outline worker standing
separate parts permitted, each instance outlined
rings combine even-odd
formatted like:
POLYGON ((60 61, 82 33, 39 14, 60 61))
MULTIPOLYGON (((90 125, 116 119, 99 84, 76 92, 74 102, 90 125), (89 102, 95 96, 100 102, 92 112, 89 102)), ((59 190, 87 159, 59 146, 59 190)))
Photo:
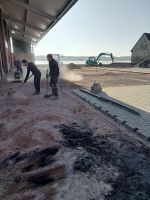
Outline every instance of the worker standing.
POLYGON ((27 67, 27 73, 25 78, 24 83, 28 81, 27 80, 29 76, 29 75, 31 71, 34 76, 34 80, 35 92, 33 95, 39 95, 40 93, 40 87, 41 73, 40 71, 34 63, 30 62, 29 62, 26 60, 22 60, 22 64, 27 67))
POLYGON ((14 63, 15 68, 16 67, 17 71, 17 73, 18 71, 23 78, 23 71, 21 65, 21 61, 19 60, 15 60, 14 63))
POLYGON ((48 62, 49 60, 49 71, 50 81, 50 85, 52 89, 52 94, 48 96, 51 96, 51 99, 55 100, 58 99, 58 94, 57 83, 59 75, 59 67, 57 61, 53 58, 52 54, 48 54, 47 57, 48 62))

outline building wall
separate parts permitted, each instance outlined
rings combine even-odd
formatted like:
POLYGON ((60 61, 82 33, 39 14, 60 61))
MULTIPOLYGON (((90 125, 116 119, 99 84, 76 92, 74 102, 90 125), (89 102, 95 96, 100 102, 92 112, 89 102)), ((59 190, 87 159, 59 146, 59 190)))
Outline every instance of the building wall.
POLYGON ((140 39, 135 46, 132 51, 131 62, 133 63, 137 63, 141 62, 145 60, 150 60, 150 42, 144 34, 140 39))
POLYGON ((30 62, 35 62, 35 57, 34 53, 14 53, 14 60, 20 60, 20 61, 24 59, 25 59, 30 62))
POLYGON ((10 36, 6 21, 2 19, 2 11, 0 8, 0 79, 4 78, 14 66, 14 59, 22 60, 23 59, 34 62, 35 60, 34 53, 32 53, 31 43, 28 43, 14 39, 13 40, 13 48, 14 52, 12 53, 11 49, 10 36))
POLYGON ((31 44, 23 41, 18 40, 14 38, 13 39, 13 49, 14 59, 19 60, 21 60, 26 59, 26 60, 34 62, 35 60, 34 52, 33 54, 32 51, 31 44))

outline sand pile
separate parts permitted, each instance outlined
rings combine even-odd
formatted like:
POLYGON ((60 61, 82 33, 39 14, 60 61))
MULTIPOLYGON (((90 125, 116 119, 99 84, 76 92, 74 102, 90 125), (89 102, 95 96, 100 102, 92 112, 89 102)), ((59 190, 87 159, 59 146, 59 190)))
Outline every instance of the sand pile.
POLYGON ((73 63, 71 63, 67 65, 67 68, 71 70, 74 69, 80 69, 81 67, 81 65, 77 65, 73 63))

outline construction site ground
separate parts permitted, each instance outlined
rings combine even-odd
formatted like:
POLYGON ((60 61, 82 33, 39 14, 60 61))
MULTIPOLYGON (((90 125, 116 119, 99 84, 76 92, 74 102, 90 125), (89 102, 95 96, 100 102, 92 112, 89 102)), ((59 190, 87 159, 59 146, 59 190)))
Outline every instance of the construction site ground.
POLYGON ((59 99, 55 101, 43 97, 46 92, 46 81, 43 74, 43 79, 41 83, 41 92, 40 96, 32 96, 33 91, 33 81, 29 82, 18 92, 12 95, 8 95, 8 92, 17 89, 20 83, 15 83, 3 81, 0 82, 0 199, 7 200, 20 200, 31 199, 49 200, 53 199, 60 200, 119 200, 150 200, 150 149, 136 140, 130 131, 101 112, 96 110, 87 103, 75 96, 71 90, 83 87, 89 88, 94 81, 98 81, 102 84, 103 88, 115 87, 138 86, 150 85, 150 75, 130 72, 112 71, 108 69, 96 68, 89 68, 77 66, 70 70, 65 71, 65 80, 59 80, 59 99))
POLYGON ((94 81, 98 82, 102 85, 103 91, 107 93, 110 96, 116 99, 145 111, 150 113, 150 100, 149 102, 150 96, 150 69, 148 68, 142 68, 134 67, 132 66, 123 68, 118 66, 118 67, 113 68, 110 64, 109 67, 82 67, 77 69, 73 69, 73 71, 77 73, 78 75, 83 76, 81 80, 77 82, 77 84, 89 90, 91 86, 94 81))

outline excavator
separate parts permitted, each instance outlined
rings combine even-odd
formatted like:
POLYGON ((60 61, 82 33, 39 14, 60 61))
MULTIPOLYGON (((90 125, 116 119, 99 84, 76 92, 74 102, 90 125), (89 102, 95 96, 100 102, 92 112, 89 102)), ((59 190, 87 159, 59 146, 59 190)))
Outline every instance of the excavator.
POLYGON ((102 66, 102 63, 100 61, 101 57, 104 56, 110 56, 110 57, 112 61, 113 64, 114 60, 114 57, 112 53, 101 53, 96 57, 98 58, 94 57, 89 57, 87 61, 86 59, 86 66, 102 66))

